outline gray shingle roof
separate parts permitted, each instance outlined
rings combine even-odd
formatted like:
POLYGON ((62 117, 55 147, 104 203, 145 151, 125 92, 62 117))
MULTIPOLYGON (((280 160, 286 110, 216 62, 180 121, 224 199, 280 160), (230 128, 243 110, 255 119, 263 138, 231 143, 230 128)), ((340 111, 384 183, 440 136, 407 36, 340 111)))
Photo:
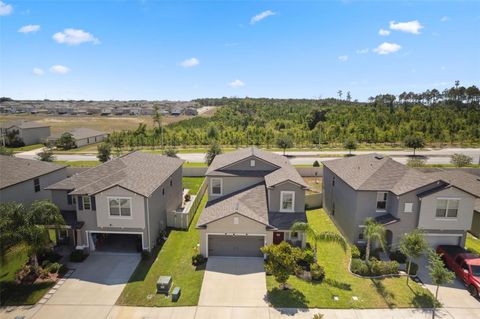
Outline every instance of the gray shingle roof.
POLYGON ((6 122, 0 123, 0 127, 5 129, 9 128, 13 126, 16 126, 22 129, 36 128, 45 127, 50 127, 49 125, 38 123, 40 122, 30 121, 22 121, 24 120, 20 121, 6 122))
POLYGON ((324 165, 344 181, 355 190, 378 191, 389 191, 398 195, 411 191, 418 188, 435 182, 439 179, 416 170, 412 169, 387 157, 376 154, 367 154, 365 155, 360 155, 334 160, 324 162, 324 165))
POLYGON ((208 168, 206 174, 211 176, 215 175, 230 176, 250 176, 251 172, 247 171, 241 172, 230 170, 227 168, 235 163, 246 159, 252 156, 272 164, 278 168, 272 172, 258 171, 254 174, 258 174, 265 178, 266 187, 271 187, 285 181, 290 180, 306 188, 307 186, 303 179, 294 167, 289 163, 288 159, 283 156, 270 152, 259 149, 255 147, 247 147, 249 148, 240 149, 236 151, 223 154, 216 156, 214 160, 208 168))
POLYGON ((212 222, 236 213, 247 217, 268 226, 268 213, 266 189, 264 183, 257 184, 214 200, 208 202, 201 215, 196 226, 201 227, 212 222))
POLYGON ((294 223, 297 222, 307 222, 306 212, 295 213, 291 213, 275 212, 273 213, 269 213, 269 221, 270 225, 278 229, 283 230, 289 230, 294 223))
POLYGON ((66 179, 48 187, 47 189, 54 189, 73 190, 71 194, 81 195, 86 194, 90 195, 115 186, 119 186, 137 193, 146 197, 148 197, 169 177, 183 164, 183 160, 160 155, 141 152, 137 151, 112 160, 66 179))
POLYGON ((477 197, 480 197, 480 177, 470 174, 460 170, 450 169, 439 169, 439 170, 423 174, 428 175, 446 182, 477 197))
POLYGON ((0 155, 0 189, 2 189, 16 184, 22 182, 65 168, 65 166, 47 162, 25 159, 9 156, 0 155))
MULTIPOLYGON (((89 138, 97 136, 106 135, 107 135, 107 133, 100 131, 95 130, 88 128, 76 128, 68 132, 77 140, 89 138)), ((59 133, 50 136, 49 139, 56 139, 60 138, 63 133, 59 133)))

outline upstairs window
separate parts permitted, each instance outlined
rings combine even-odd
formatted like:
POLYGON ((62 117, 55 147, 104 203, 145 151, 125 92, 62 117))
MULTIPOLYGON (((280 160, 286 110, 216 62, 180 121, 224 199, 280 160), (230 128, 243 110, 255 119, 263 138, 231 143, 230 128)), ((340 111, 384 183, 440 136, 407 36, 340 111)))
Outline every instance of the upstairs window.
POLYGON ((377 192, 377 199, 376 210, 379 211, 384 211, 386 210, 387 200, 388 193, 386 192, 377 192))
POLYGON ((90 210, 91 208, 91 200, 90 196, 82 196, 83 208, 85 210, 90 210))
POLYGON ((39 178, 36 178, 33 180, 34 184, 34 191, 36 192, 40 192, 41 188, 40 187, 40 182, 39 178))
POLYGON ((280 205, 280 211, 283 212, 293 212, 294 210, 295 192, 291 191, 283 191, 281 192, 280 205))
POLYGON ((459 199, 437 199, 436 214, 436 218, 457 218, 459 205, 459 199))
POLYGON ((110 216, 119 217, 130 217, 131 215, 131 199, 129 198, 108 198, 110 216))
POLYGON ((211 190, 211 194, 214 195, 222 195, 222 179, 218 178, 211 178, 210 182, 211 190))

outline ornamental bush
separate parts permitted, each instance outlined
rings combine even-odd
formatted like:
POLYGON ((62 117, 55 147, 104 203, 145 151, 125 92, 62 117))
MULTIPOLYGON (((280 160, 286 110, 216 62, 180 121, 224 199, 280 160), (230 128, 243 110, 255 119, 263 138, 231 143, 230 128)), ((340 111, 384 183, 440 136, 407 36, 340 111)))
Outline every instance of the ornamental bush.
POLYGON ((361 259, 357 258, 353 258, 351 262, 351 271, 356 274, 363 276, 365 276, 369 275, 369 269, 365 262, 361 259))
POLYGON ((310 265, 310 272, 312 280, 313 281, 319 282, 323 281, 323 280, 325 276, 325 271, 323 267, 316 263, 310 265))
POLYGON ((389 256, 390 260, 396 261, 401 264, 405 263, 407 259, 406 255, 404 254, 399 250, 395 250, 395 251, 390 252, 389 256))

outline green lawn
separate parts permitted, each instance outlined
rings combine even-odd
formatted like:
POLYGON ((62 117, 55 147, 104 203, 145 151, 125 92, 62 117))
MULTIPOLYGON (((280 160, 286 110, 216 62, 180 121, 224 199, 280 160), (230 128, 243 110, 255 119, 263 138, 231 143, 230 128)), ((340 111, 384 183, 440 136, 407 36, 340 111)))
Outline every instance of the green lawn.
POLYGON ((14 152, 24 152, 40 148, 45 146, 42 144, 34 144, 26 146, 12 148, 8 148, 14 152))
POLYGON ((473 234, 467 233, 466 248, 471 250, 477 253, 478 254, 480 254, 480 239, 477 238, 472 235, 473 234))
MULTIPOLYGON (((338 244, 330 243, 319 243, 318 248, 318 262, 325 268, 326 276, 325 281, 319 284, 309 283, 292 276, 288 281, 288 285, 293 289, 284 291, 278 289, 278 284, 272 276, 267 276, 267 286, 269 293, 269 300, 274 307, 310 307, 327 308, 389 308, 412 307, 431 307, 433 298, 429 291, 422 288, 414 282, 410 282, 410 287, 406 286, 406 277, 391 278, 376 280, 360 278, 352 275, 348 270, 348 266, 350 251, 344 252, 338 244), (357 296, 359 300, 355 302, 351 296, 357 296), (338 296, 340 300, 334 301, 333 296, 338 296)), ((317 230, 339 232, 325 212, 321 209, 307 211, 308 220, 317 230)))
POLYGON ((94 167, 100 165, 98 164, 102 164, 98 161, 57 161, 56 159, 55 163, 64 165, 68 166, 77 167, 94 167))
POLYGON ((8 250, 3 257, 0 257, 0 306, 13 305, 30 305, 34 304, 41 299, 46 292, 54 285, 54 282, 48 282, 27 286, 15 284, 15 274, 28 260, 27 251, 25 246, 17 245, 8 250))
POLYGON ((207 163, 203 162, 186 162, 182 165, 185 167, 208 167, 207 163))
POLYGON ((158 253, 154 262, 141 261, 123 291, 117 302, 118 305, 136 306, 186 306, 197 305, 204 274, 204 268, 196 270, 191 264, 191 259, 199 242, 199 233, 195 227, 198 219, 207 201, 207 196, 205 194, 188 231, 174 230, 171 231, 167 240, 158 253), (181 295, 177 303, 172 302, 170 298, 165 298, 165 296, 160 294, 156 294, 156 282, 160 275, 171 275, 173 278, 173 287, 181 287, 181 295))
POLYGON ((183 188, 190 189, 190 193, 193 195, 197 193, 202 183, 205 178, 203 177, 184 177, 182 178, 183 188))

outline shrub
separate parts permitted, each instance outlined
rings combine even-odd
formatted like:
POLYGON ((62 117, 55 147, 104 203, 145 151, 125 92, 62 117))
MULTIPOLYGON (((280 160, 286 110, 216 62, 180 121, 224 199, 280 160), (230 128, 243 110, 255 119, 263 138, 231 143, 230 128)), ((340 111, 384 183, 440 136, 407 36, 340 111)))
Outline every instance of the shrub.
MULTIPOLYGON (((417 263, 412 262, 410 267, 410 271, 409 275, 416 275, 419 267, 417 263)), ((408 268, 408 265, 407 266, 408 268)), ((407 272, 407 269, 406 270, 407 272)))
POLYGON ((312 280, 313 281, 322 282, 325 276, 325 272, 323 267, 316 263, 310 265, 310 272, 312 280))
POLYGON ((185 194, 184 198, 185 202, 189 202, 191 200, 191 196, 188 192, 187 194, 185 194))
POLYGON ((309 264, 315 263, 314 262, 315 258, 314 253, 311 249, 305 249, 303 252, 302 260, 309 264))
POLYGON ((48 260, 44 260, 41 264, 42 268, 48 268, 51 264, 52 263, 48 260))
POLYGON ((351 260, 351 271, 356 274, 363 276, 369 275, 369 269, 367 265, 363 260, 356 258, 351 260))
POLYGON ((202 254, 197 254, 193 256, 192 257, 192 265, 197 266, 202 264, 205 263, 206 259, 205 258, 202 254))
POLYGON ((70 255, 70 261, 73 262, 82 262, 86 259, 88 255, 86 254, 85 254, 83 250, 75 249, 77 250, 72 251, 70 255))
POLYGON ((60 269, 63 266, 59 263, 55 262, 55 263, 48 264, 50 265, 45 269, 50 273, 58 273, 60 269))
POLYGON ((314 314, 313 319, 323 319, 324 318, 324 314, 316 313, 318 314, 314 314))
POLYGON ((405 263, 407 259, 407 258, 400 250, 397 250, 390 252, 389 256, 390 260, 396 261, 401 264, 405 263))
POLYGON ((362 257, 361 256, 361 254, 359 248, 355 245, 352 244, 351 247, 351 256, 353 259, 358 258, 362 257))
POLYGON ((47 251, 45 252, 38 257, 39 261, 43 266, 43 262, 46 261, 50 261, 51 263, 58 262, 62 257, 63 256, 53 251, 47 251))
POLYGON ((396 261, 384 261, 373 259, 368 263, 368 264, 370 272, 371 275, 376 276, 393 274, 397 274, 398 273, 399 263, 396 261))
POLYGON ((145 261, 150 259, 151 257, 151 255, 149 251, 147 250, 142 250, 141 255, 142 260, 144 260, 145 261))

